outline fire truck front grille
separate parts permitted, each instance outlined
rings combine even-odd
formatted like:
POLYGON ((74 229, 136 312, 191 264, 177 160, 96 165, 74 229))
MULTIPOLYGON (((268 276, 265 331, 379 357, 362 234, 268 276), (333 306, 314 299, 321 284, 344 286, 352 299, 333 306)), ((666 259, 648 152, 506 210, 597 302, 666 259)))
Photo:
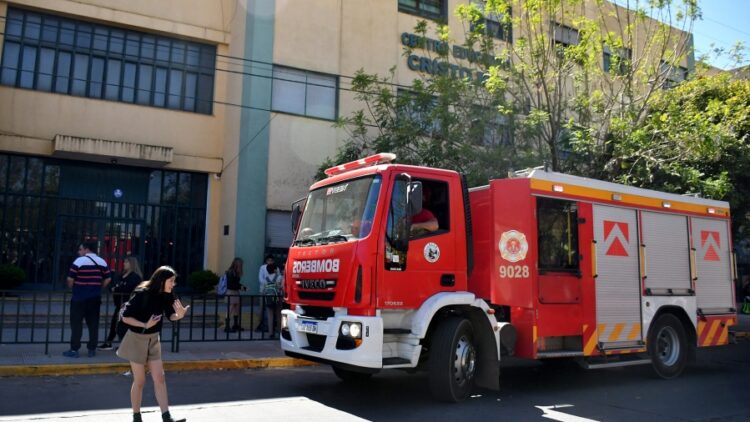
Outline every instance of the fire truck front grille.
POLYGON ((306 305, 302 307, 304 311, 304 316, 312 318, 319 320, 324 320, 335 315, 333 308, 326 307, 308 306, 306 305))
POLYGON ((333 300, 335 296, 335 292, 312 292, 300 291, 299 294, 300 299, 314 300, 325 301, 329 301, 333 300))
POLYGON ((310 334, 306 334, 309 346, 303 348, 305 349, 317 352, 321 352, 325 346, 326 336, 317 334, 310 334))

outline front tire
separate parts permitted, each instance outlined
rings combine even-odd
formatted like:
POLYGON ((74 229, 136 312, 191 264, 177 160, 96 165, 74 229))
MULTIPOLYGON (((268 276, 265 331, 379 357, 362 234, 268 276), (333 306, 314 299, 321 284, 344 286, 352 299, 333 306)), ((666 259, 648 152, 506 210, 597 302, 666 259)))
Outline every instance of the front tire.
POLYGON ((687 343, 685 330, 682 324, 678 318, 671 314, 662 314, 654 323, 650 331, 648 342, 648 351, 652 361, 652 365, 657 375, 662 378, 669 379, 679 376, 683 371, 687 363, 688 353, 687 343))
POLYGON ((371 378, 373 374, 372 373, 358 372, 341 368, 336 366, 332 366, 333 371, 337 377, 346 383, 360 383, 365 381, 371 378))
POLYGON ((435 331, 432 339, 428 364, 428 375, 431 392, 439 400, 451 402, 458 402, 464 400, 471 392, 474 386, 477 364, 477 350, 475 345, 473 327, 469 320, 461 318, 453 317, 442 321, 435 331))

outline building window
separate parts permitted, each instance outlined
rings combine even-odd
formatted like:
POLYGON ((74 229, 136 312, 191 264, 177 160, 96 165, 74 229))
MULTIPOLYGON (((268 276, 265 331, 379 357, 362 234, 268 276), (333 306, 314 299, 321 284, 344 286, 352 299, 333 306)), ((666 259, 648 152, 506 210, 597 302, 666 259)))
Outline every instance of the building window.
POLYGON ((551 23, 552 29, 552 38, 555 46, 563 48, 578 44, 579 40, 579 34, 577 30, 567 26, 554 22, 551 23))
POLYGON ((337 96, 338 78, 334 76, 278 66, 273 67, 272 111, 288 113, 330 120, 335 120, 337 116, 337 96))
MULTIPOLYGON (((504 15, 492 12, 490 13, 485 13, 484 17, 480 23, 485 24, 485 33, 489 36, 508 42, 512 42, 512 25, 503 23, 504 15)), ((475 1, 479 7, 483 9, 486 2, 486 0, 475 1)), ((471 31, 475 29, 473 22, 471 25, 471 31)))
POLYGON ((112 27, 9 7, 7 14, 6 26, 0 75, 0 84, 30 89, 209 114, 212 110, 216 50, 214 46, 112 27))
POLYGON ((402 120, 412 128, 414 132, 424 136, 435 136, 441 131, 442 125, 436 111, 439 105, 437 97, 424 93, 418 93, 399 88, 397 91, 398 100, 396 106, 396 110, 397 118, 402 120))
POLYGON ((687 68, 680 66, 675 66, 661 60, 659 74, 666 74, 666 79, 665 79, 662 87, 665 89, 670 89, 676 86, 682 82, 687 80, 689 72, 687 68))
POLYGON ((618 53, 613 54, 609 47, 605 45, 603 49, 603 70, 607 73, 611 72, 618 75, 624 75, 629 72, 632 56, 632 50, 628 48, 619 49, 618 53))
POLYGON ((539 271, 566 272, 579 271, 578 231, 577 204, 574 202, 549 198, 538 197, 537 200, 538 258, 539 271))
POLYGON ((446 11, 447 7, 445 0, 398 0, 398 7, 399 11, 416 15, 435 20, 445 20, 447 15, 446 11))

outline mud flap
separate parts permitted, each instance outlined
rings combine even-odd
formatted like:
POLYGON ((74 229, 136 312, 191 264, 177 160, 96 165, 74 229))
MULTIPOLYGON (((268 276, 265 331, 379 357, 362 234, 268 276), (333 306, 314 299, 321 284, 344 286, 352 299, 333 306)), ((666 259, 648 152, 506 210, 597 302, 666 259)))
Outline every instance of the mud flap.
POLYGON ((475 382, 477 387, 498 391, 500 386, 500 372, 498 356, 498 348, 497 341, 487 319, 482 315, 473 314, 469 317, 475 330, 474 334, 477 341, 477 346, 479 358, 477 361, 477 368, 475 382))

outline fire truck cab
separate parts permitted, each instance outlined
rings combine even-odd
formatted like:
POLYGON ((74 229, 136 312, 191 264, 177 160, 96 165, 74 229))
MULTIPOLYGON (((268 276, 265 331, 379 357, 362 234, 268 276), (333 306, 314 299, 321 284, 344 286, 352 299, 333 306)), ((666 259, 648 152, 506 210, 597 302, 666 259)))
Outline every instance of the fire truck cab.
POLYGON ((441 400, 460 401, 475 387, 499 388, 499 360, 508 354, 530 359, 575 358, 590 368, 650 363, 662 378, 678 376, 697 347, 728 344, 729 328, 736 320, 732 283, 734 272, 727 203, 658 192, 536 169, 469 190, 463 178, 455 171, 395 164, 393 154, 379 154, 327 170, 328 178, 313 185, 306 201, 294 210, 295 239, 287 262, 285 298, 290 308, 282 312, 281 346, 287 355, 329 364, 344 381, 362 381, 384 368, 427 369, 432 393, 441 400))

